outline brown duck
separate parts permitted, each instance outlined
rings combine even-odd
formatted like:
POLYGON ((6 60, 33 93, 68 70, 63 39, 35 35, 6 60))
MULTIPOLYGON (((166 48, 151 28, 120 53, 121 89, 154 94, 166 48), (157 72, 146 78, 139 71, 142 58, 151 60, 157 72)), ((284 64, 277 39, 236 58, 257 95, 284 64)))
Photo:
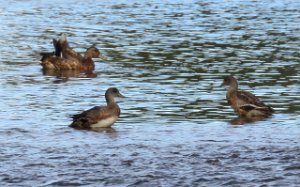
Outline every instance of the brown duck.
POLYGON ((245 91, 238 90, 238 83, 236 79, 232 76, 226 76, 223 81, 222 85, 228 85, 229 87, 228 92, 227 90, 226 98, 228 102, 234 110, 238 114, 243 117, 252 118, 259 118, 271 116, 274 111, 271 107, 266 105, 257 98, 256 96, 249 92, 245 91))
POLYGON ((99 57, 103 59, 106 59, 106 57, 100 54, 100 52, 96 47, 92 47, 88 48, 83 56, 80 54, 76 52, 71 48, 70 48, 66 38, 66 34, 62 34, 58 40, 54 39, 53 40, 53 45, 55 49, 55 52, 51 53, 46 53, 42 54, 41 64, 43 68, 43 70, 73 70, 90 71, 94 70, 95 66, 94 62, 93 62, 92 58, 97 58, 99 57))
POLYGON ((73 121, 70 126, 71 127, 79 129, 83 129, 102 128, 106 128, 111 127, 118 118, 119 118, 120 114, 120 109, 118 105, 113 98, 118 97, 124 97, 124 96, 120 94, 119 90, 113 87, 106 90, 105 96, 107 104, 107 106, 96 106, 79 114, 73 115, 73 121))

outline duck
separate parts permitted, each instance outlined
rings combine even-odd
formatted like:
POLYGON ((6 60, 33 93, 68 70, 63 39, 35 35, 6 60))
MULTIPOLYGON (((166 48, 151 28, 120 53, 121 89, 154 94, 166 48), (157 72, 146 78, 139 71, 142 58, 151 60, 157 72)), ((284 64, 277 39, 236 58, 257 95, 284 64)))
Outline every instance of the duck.
POLYGON ((121 110, 115 100, 115 97, 124 97, 119 91, 117 88, 113 87, 107 89, 105 93, 105 97, 107 105, 105 106, 96 106, 92 108, 75 115, 72 116, 73 120, 73 121, 69 126, 76 129, 87 129, 104 128, 108 128, 110 127, 116 122, 120 115, 121 110))
POLYGON ((244 117, 250 119, 258 118, 262 118, 270 116, 274 113, 274 109, 272 107, 265 104, 257 97, 253 94, 247 91, 239 90, 238 87, 238 82, 236 78, 230 75, 231 76, 226 76, 223 81, 222 86, 229 86, 226 94, 226 98, 228 102, 228 103, 240 117, 244 117))
POLYGON ((83 56, 79 53, 78 53, 71 48, 70 47, 66 38, 66 35, 63 33, 59 38, 58 40, 54 39, 53 40, 53 45, 55 49, 55 51, 51 53, 41 53, 42 57, 40 61, 41 61, 41 65, 43 70, 58 70, 56 71, 65 70, 72 70, 89 71, 93 71, 95 67, 94 60, 93 62, 92 58, 101 58, 105 60, 107 59, 105 56, 101 55, 100 51, 95 47, 93 46, 88 48, 84 54, 84 56, 83 56))
POLYGON ((49 54, 43 55, 42 59, 41 60, 41 65, 43 70, 58 70, 56 71, 65 70, 72 70, 89 71, 93 71, 95 67, 95 65, 92 59, 92 58, 96 58, 99 57, 99 50, 95 47, 91 47, 86 50, 84 57, 80 60, 73 58, 65 58, 49 54))

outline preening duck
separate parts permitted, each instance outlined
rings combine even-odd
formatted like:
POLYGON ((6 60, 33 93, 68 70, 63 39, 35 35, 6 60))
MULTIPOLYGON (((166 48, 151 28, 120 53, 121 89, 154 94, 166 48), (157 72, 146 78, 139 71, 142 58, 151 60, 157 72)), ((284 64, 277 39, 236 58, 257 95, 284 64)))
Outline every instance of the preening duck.
POLYGON ((87 49, 83 56, 79 53, 75 52, 69 45, 67 41, 66 36, 67 35, 63 34, 57 39, 59 40, 53 39, 53 45, 55 49, 55 52, 51 53, 43 53, 42 55, 41 64, 43 68, 43 70, 73 70, 90 71, 94 70, 95 66, 94 62, 93 62, 92 58, 97 58, 99 57, 103 59, 107 58, 99 53, 101 52, 95 47, 91 47, 87 49))

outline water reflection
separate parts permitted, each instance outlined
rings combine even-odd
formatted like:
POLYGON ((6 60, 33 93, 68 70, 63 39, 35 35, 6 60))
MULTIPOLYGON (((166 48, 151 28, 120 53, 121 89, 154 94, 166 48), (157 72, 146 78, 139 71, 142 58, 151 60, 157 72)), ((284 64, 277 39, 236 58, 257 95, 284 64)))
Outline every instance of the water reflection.
POLYGON ((91 131, 104 133, 109 134, 116 136, 117 134, 117 130, 115 128, 111 127, 109 128, 94 128, 90 129, 91 131))
POLYGON ((231 124, 234 125, 242 125, 254 123, 259 121, 263 121, 272 118, 270 117, 254 117, 250 118, 244 117, 238 117, 236 118, 235 118, 231 120, 230 121, 231 124))
POLYGON ((71 70, 62 70, 58 71, 54 70, 42 70, 43 74, 43 75, 48 76, 54 76, 58 78, 63 78, 68 79, 70 77, 80 77, 91 78, 95 78, 98 76, 92 71, 87 71, 71 70))

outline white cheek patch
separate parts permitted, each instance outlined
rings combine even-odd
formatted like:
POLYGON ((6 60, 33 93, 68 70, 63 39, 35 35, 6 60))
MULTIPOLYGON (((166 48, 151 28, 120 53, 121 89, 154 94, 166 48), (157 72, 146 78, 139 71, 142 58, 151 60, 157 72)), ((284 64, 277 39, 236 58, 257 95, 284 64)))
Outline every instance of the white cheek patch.
POLYGON ((90 126, 93 128, 107 128, 112 126, 114 122, 119 118, 117 117, 111 117, 101 120, 98 122, 90 126))

